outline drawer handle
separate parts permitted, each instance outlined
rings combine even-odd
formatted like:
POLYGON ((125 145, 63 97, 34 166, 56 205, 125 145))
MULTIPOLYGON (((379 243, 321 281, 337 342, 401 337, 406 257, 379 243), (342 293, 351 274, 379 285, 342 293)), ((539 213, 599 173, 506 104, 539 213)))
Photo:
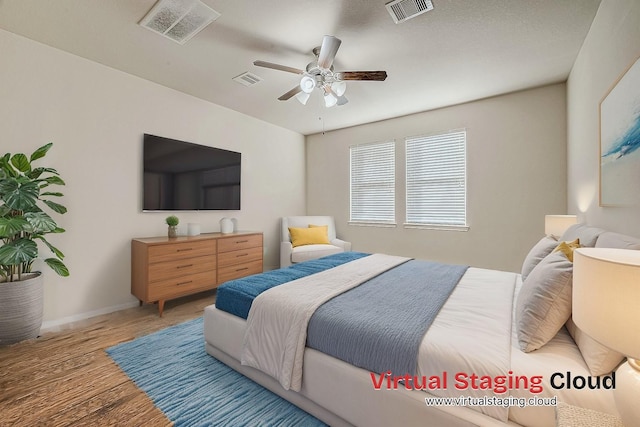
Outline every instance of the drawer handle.
POLYGON ((177 249, 177 253, 178 252, 190 251, 194 249, 192 248, 185 248, 183 249, 177 249))
POLYGON ((239 240, 234 243, 246 243, 249 241, 247 240, 239 240))
POLYGON ((192 267, 193 265, 194 264, 189 264, 187 265, 178 266, 175 268, 179 269, 192 267))
POLYGON ((242 257, 250 255, 247 253, 242 253, 244 254, 239 254, 235 256, 237 257, 242 257))
POLYGON ((180 282, 176 284, 177 286, 184 285, 191 283, 193 282, 191 281, 187 281, 183 282, 180 282))
POLYGON ((242 268, 236 269, 236 272, 245 271, 243 270, 248 270, 248 267, 244 267, 242 268))

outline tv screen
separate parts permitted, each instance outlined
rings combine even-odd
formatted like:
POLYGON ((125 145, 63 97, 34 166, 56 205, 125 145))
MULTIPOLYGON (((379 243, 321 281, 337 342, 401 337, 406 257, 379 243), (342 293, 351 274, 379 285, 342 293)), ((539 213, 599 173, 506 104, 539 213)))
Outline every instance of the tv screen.
POLYGON ((152 135, 145 133, 143 145, 143 211, 200 210, 240 210, 241 180, 241 153, 196 144, 152 135))

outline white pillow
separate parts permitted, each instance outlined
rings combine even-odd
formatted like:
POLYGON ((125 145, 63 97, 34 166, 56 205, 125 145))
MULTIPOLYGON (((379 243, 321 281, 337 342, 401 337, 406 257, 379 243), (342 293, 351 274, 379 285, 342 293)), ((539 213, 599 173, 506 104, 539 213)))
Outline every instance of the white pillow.
POLYGON ((576 343, 592 375, 597 376, 609 374, 624 360, 625 356, 599 343, 584 332, 573 322, 570 317, 566 324, 568 331, 576 343))
POLYGON ((517 299, 516 306, 516 325, 519 344, 521 349, 525 352, 530 352, 540 348, 554 337, 571 315, 573 265, 562 252, 558 251, 548 255, 533 269, 524 282, 517 299))
POLYGON ((549 236, 545 236, 535 245, 531 249, 525 258, 523 263, 521 272, 522 280, 524 281, 538 263, 555 249, 559 242, 549 236))

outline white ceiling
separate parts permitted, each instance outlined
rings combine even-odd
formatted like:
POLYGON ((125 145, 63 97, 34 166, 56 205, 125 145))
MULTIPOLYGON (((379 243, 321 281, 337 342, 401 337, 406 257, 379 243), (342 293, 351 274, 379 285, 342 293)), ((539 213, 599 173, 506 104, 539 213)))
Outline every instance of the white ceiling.
POLYGON ((182 46, 137 25, 154 4, 156 0, 0 0, 0 28, 232 109, 305 135, 414 113, 566 80, 601 0, 433 0, 434 10, 400 24, 395 24, 385 7, 386 0, 202 0, 222 16, 182 46), (296 100, 278 101, 278 97, 296 85, 300 78, 294 74, 253 66, 253 60, 261 60, 303 69, 313 58, 311 50, 320 44, 325 33, 343 40, 334 63, 336 71, 386 70, 389 76, 385 82, 348 82, 346 95, 350 102, 344 106, 324 108, 320 93, 314 93, 305 107, 296 100), (231 79, 248 70, 264 79, 252 87, 242 86, 231 79))

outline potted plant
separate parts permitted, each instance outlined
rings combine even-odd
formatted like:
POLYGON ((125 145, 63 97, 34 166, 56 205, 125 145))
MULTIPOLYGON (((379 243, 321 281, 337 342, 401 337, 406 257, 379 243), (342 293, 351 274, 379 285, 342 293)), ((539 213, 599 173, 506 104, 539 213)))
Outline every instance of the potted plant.
POLYGON ((62 261, 64 254, 44 238, 47 234, 65 232, 46 211, 63 214, 67 211, 65 207, 51 200, 63 196, 60 192, 50 191, 49 186, 66 185, 55 169, 43 167, 34 167, 33 163, 46 155, 53 143, 49 143, 35 150, 29 157, 24 154, 5 154, 0 159, 0 344, 8 344, 37 337, 42 323, 43 301, 43 278, 41 272, 32 272, 33 263, 39 252, 38 243, 46 245, 55 257, 44 259, 45 263, 61 276, 69 276, 69 271, 62 261))
POLYGON ((172 216, 168 216, 165 220, 168 226, 168 236, 169 238, 173 238, 177 237, 177 225, 179 224, 179 220, 177 216, 171 215, 172 216))

